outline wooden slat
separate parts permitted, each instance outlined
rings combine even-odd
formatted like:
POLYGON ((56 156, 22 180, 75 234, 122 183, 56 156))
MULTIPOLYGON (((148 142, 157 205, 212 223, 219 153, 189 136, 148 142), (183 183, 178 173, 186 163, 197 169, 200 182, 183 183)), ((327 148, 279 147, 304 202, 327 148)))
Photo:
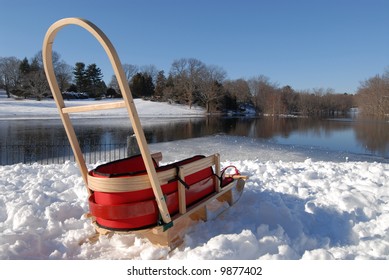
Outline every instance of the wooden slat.
POLYGON ((106 177, 102 178, 88 175, 88 184, 90 189, 94 191, 114 193, 126 192, 137 191, 151 188, 151 184, 147 175, 142 175, 130 177, 122 177, 110 178, 106 177))
POLYGON ((214 200, 219 198, 220 197, 225 197, 229 196, 223 196, 227 193, 232 191, 230 190, 235 187, 238 181, 234 181, 229 184, 223 187, 221 192, 217 193, 216 192, 208 196, 191 206, 187 208, 187 212, 186 213, 182 215, 178 214, 172 218, 174 221, 187 217, 187 216, 192 214, 206 205, 210 203, 214 200))
POLYGON ((228 191, 226 192, 222 195, 218 197, 217 196, 217 200, 221 202, 225 202, 225 201, 231 206, 233 203, 233 196, 231 191, 228 191))
POLYGON ((188 163, 182 166, 183 168, 183 172, 184 172, 186 176, 197 172, 204 169, 215 165, 215 155, 210 155, 212 156, 205 157, 205 158, 188 163))
POLYGON ((240 179, 248 180, 246 179, 250 178, 246 175, 241 175, 229 174, 225 174, 226 179, 227 178, 240 179))
MULTIPOLYGON (((101 178, 92 176, 88 174, 88 182, 90 190, 105 192, 125 192, 141 190, 146 189, 151 187, 150 181, 147 175, 141 175, 125 177, 108 178, 108 177, 101 178)), ((210 164, 212 156, 207 158, 201 159, 201 164, 197 165, 189 164, 190 166, 185 165, 180 167, 181 173, 180 178, 184 178, 190 173, 183 173, 187 170, 196 172, 212 165, 210 164)), ((177 174, 175 168, 174 168, 158 172, 157 174, 159 181, 162 185, 167 184, 171 180, 175 179, 177 174)), ((230 175, 235 179, 247 179, 247 176, 241 175, 230 175)), ((230 176, 229 174, 226 174, 226 178, 230 176)), ((181 186, 185 189, 180 182, 181 186)))
MULTIPOLYGON (((147 174, 143 175, 132 176, 124 177, 115 177, 111 178, 105 177, 103 178, 99 177, 95 177, 88 174, 89 188, 94 191, 107 192, 128 192, 142 190, 152 188, 149 178, 147 174)), ((176 169, 170 169, 163 171, 157 173, 158 179, 161 183, 162 186, 167 183, 171 180, 176 178, 176 169)))
POLYGON ((123 101, 119 101, 121 102, 111 102, 107 103, 95 104, 76 106, 62 108, 62 112, 65 113, 77 113, 84 112, 102 110, 113 109, 124 108, 125 106, 125 102, 123 101))

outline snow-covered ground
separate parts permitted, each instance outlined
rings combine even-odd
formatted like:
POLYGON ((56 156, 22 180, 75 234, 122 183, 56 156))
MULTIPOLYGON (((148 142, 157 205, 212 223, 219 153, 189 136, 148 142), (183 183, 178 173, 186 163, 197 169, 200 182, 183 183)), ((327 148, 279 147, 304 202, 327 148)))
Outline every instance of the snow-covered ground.
MULTIPOLYGON (((18 100, 6 98, 5 92, 0 90, 0 120, 25 119, 36 119, 59 118, 59 115, 54 100, 47 100, 47 99, 40 101, 22 99, 18 100)), ((197 107, 190 108, 186 106, 176 105, 165 103, 158 103, 150 101, 146 101, 141 99, 135 99, 134 101, 139 115, 144 117, 149 116, 162 116, 166 117, 187 115, 185 116, 195 116, 204 115, 204 109, 197 107)), ((73 114, 73 117, 83 117, 87 114, 88 117, 94 117, 115 116, 124 117, 128 114, 124 108, 119 109, 94 111, 86 113, 73 114)), ((118 99, 107 99, 98 101, 86 99, 88 100, 78 100, 72 99, 74 100, 65 101, 66 106, 72 106, 116 102, 121 101, 118 99)))
MULTIPOLYGON (((182 245, 170 252, 167 248, 154 245, 147 240, 131 234, 125 235, 101 236, 95 244, 80 243, 95 232, 91 222, 83 216, 88 211, 87 194, 77 166, 73 162, 57 165, 30 165, 18 164, 0 167, 0 259, 121 259, 144 260, 160 259, 177 260, 256 260, 335 259, 339 260, 380 259, 389 260, 389 163, 383 159, 343 153, 301 149, 295 147, 271 144, 248 138, 218 135, 209 137, 155 144, 150 145, 151 151, 163 151, 165 163, 197 154, 221 153, 222 166, 233 164, 243 173, 249 176, 243 195, 237 203, 217 218, 194 225, 187 234, 182 245)), ((0 102, 0 117, 5 118, 15 118, 40 115, 55 117, 56 110, 52 102, 10 101, 2 98, 0 102)), ((137 103, 140 114, 155 114, 160 106, 150 102, 149 108, 142 107, 142 103, 137 103)), ((185 114, 175 106, 168 110, 173 114, 185 114)))

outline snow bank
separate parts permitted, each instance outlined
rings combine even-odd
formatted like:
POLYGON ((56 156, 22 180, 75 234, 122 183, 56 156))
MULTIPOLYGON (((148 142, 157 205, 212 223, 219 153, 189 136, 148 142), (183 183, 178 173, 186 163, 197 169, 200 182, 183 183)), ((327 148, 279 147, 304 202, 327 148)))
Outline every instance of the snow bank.
MULTIPOLYGON (((54 118, 58 119, 59 115, 54 100, 44 100, 40 101, 30 100, 15 100, 11 98, 5 98, 5 92, 0 93, 0 119, 41 119, 54 118)), ((152 116, 161 116, 165 117, 176 116, 195 116, 204 115, 205 111, 199 107, 195 107, 189 108, 189 106, 170 104, 163 102, 155 102, 139 99, 135 99, 134 102, 136 106, 139 116, 143 117, 152 116)), ((102 117, 107 116, 124 117, 128 116, 125 108, 118 109, 114 109, 95 111, 87 113, 87 117, 102 117)), ((85 100, 76 100, 64 101, 67 107, 93 104, 97 104, 113 102, 121 101, 113 99, 111 100, 107 99, 98 101, 89 99, 85 100)), ((85 117, 85 113, 72 114, 73 118, 84 115, 85 117)))
POLYGON ((84 241, 93 234, 94 228, 84 214, 88 211, 86 191, 76 164, 69 162, 58 165, 30 165, 18 164, 0 167, 0 221, 0 259, 127 259, 140 260, 163 259, 206 260, 305 259, 389 259, 389 164, 372 160, 361 161, 342 160, 340 155, 317 152, 311 152, 323 159, 318 159, 286 146, 268 146, 258 143, 238 147, 237 141, 244 144, 247 139, 239 137, 217 136, 150 145, 152 150, 161 150, 166 155, 164 163, 195 154, 200 144, 206 153, 222 151, 222 165, 234 164, 244 173, 250 176, 243 194, 237 203, 217 218, 194 225, 186 236, 183 244, 171 252, 166 248, 153 245, 147 240, 134 235, 115 235, 110 238, 102 236, 93 244, 84 241), (338 158, 337 162, 328 159, 338 158), (285 160, 280 159, 282 153, 285 160))

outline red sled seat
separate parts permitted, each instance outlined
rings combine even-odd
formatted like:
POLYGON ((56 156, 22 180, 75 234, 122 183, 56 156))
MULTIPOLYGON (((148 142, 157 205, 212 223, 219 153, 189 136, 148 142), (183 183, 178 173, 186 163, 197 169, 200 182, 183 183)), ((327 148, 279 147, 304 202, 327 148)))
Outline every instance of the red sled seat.
MULTIPOLYGON (((90 171, 88 175, 88 184, 92 192, 89 198, 89 205, 91 213, 96 219, 97 224, 101 227, 109 229, 129 231, 128 230, 140 229, 158 225, 160 221, 159 212, 153 191, 150 184, 143 160, 140 154, 128 158, 103 164, 90 171)), ((182 179, 178 174, 181 167, 190 164, 193 166, 204 161, 210 161, 204 155, 197 155, 178 162, 162 166, 159 166, 154 160, 154 164, 161 185, 161 189, 170 215, 173 215, 179 212, 178 185, 180 183, 185 186, 185 201, 187 208, 205 197, 215 192, 219 180, 214 171, 211 165, 204 168, 202 167, 194 173, 188 174, 182 179)))

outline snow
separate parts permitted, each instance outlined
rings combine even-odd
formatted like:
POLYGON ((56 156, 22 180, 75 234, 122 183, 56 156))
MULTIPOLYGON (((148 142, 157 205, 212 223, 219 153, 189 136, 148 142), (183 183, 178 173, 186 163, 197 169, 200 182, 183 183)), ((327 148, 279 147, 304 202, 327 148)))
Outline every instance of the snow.
MULTIPOLYGON (((26 99, 17 100, 6 98, 5 93, 0 90, 0 120, 25 119, 36 119, 59 118, 59 115, 54 100, 46 100, 38 101, 26 99)), ((171 104, 164 102, 155 102, 139 99, 133 99, 139 115, 144 117, 151 116, 161 116, 165 117, 178 116, 204 116, 204 110, 199 107, 193 107, 171 104)), ((120 117, 124 117, 128 115, 124 108, 120 108, 120 109, 96 111, 85 113, 73 114, 73 117, 85 117, 85 114, 89 117, 103 117, 107 116, 120 117)), ((74 106, 94 104, 115 102, 119 102, 121 100, 115 99, 106 99, 97 101, 95 100, 87 99, 73 100, 65 101, 66 107, 74 106)))
MULTIPOLYGON (((163 151, 163 164, 197 154, 212 154, 216 152, 221 154, 222 167, 233 164, 243 173, 250 177, 238 202, 220 215, 208 221, 195 224, 185 236, 183 244, 172 251, 164 247, 153 245, 147 240, 133 234, 102 236, 93 244, 84 241, 95 232, 91 221, 83 215, 88 212, 87 193, 78 168, 73 161, 55 165, 34 165, 17 164, 0 167, 0 259, 24 259, 59 260, 66 259, 187 260, 389 260, 389 163, 383 159, 366 156, 318 150, 309 150, 291 146, 272 144, 249 138, 220 135, 150 145, 151 151, 163 151)), ((53 102, 16 101, 0 98, 0 118, 7 119, 11 118, 56 117, 57 113, 53 102)), ((136 101, 140 115, 163 114, 159 109, 160 104, 148 101, 136 101)), ((199 110, 164 104, 172 115, 199 114, 199 110)), ((87 168, 93 168, 97 163, 87 168)))
MULTIPOLYGON (((5 210, 0 215, 0 259, 187 259, 366 259, 389 259, 389 164, 385 163, 361 161, 350 162, 317 161, 310 159, 302 161, 260 160, 261 153, 269 153, 267 147, 258 147, 254 150, 249 146, 244 154, 250 152, 257 155, 257 159, 230 159, 228 154, 223 155, 222 165, 234 164, 243 173, 250 176, 242 196, 234 206, 215 219, 195 225, 186 236, 183 245, 171 252, 166 248, 153 245, 148 241, 134 235, 115 235, 110 238, 102 236, 96 244, 78 244, 94 233, 91 221, 83 216, 88 211, 87 194, 76 164, 71 162, 58 165, 30 165, 18 164, 0 167, 1 179, 0 207, 5 210)), ((169 159, 190 156, 191 146, 219 144, 232 149, 240 137, 215 136, 191 140, 175 141, 170 150, 164 150, 169 159)), ((151 145, 152 150, 166 149, 169 143, 151 145)), ((286 156, 291 152, 284 150, 286 156)))

